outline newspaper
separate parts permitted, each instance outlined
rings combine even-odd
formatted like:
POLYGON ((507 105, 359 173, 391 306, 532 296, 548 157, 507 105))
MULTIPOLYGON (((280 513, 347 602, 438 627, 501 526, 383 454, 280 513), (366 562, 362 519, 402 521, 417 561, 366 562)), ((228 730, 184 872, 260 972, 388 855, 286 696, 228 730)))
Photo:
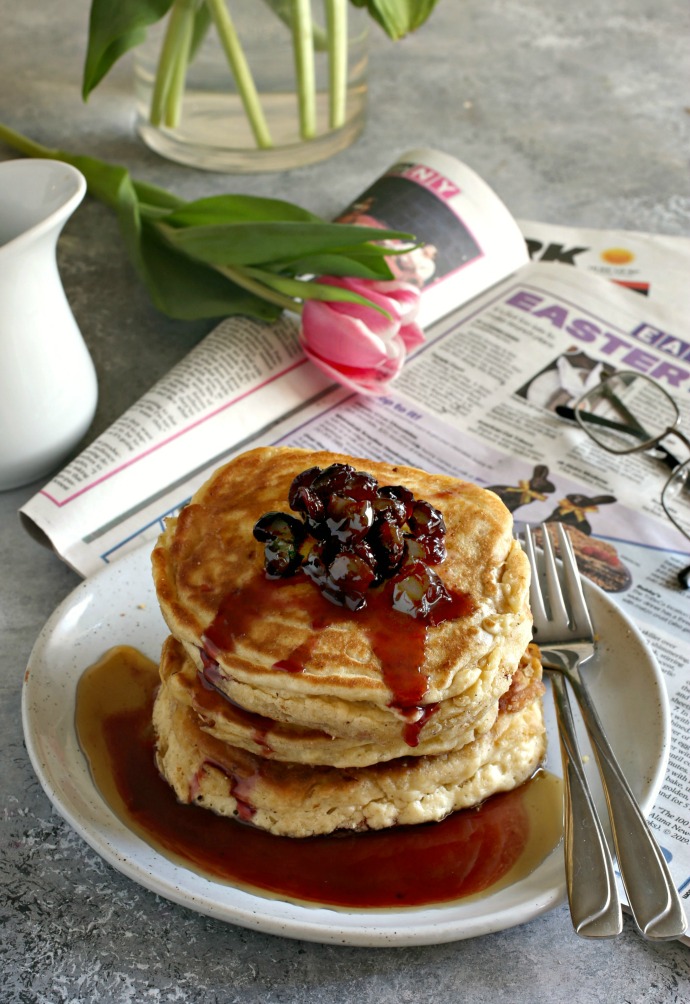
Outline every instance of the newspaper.
POLYGON ((526 239, 530 260, 574 265, 642 294, 655 302, 673 305, 674 316, 684 316, 683 308, 690 304, 690 287, 688 281, 688 267, 690 263, 690 238, 630 231, 572 228, 521 220, 519 224, 526 239))
POLYGON ((673 527, 660 506, 665 469, 646 454, 612 458, 555 412, 612 369, 635 369, 657 379, 677 400, 685 428, 690 430, 690 348, 688 275, 690 240, 633 233, 576 230, 525 221, 520 227, 489 188, 468 167, 436 151, 416 150, 406 154, 346 210, 344 217, 409 230, 426 242, 427 252, 396 260, 397 271, 421 287, 426 342, 410 356, 391 393, 371 400, 334 385, 301 354, 296 318, 286 315, 272 326, 241 318, 227 319, 23 508, 22 517, 76 570, 85 576, 159 534, 166 516, 176 513, 217 466, 251 446, 282 443, 410 464, 470 479, 499 493, 520 521, 560 520, 575 527, 576 547, 588 573, 642 630, 662 669, 671 705, 673 737, 665 782, 650 817, 682 896, 690 899, 690 596, 675 585, 675 573, 690 562, 690 542, 673 527))

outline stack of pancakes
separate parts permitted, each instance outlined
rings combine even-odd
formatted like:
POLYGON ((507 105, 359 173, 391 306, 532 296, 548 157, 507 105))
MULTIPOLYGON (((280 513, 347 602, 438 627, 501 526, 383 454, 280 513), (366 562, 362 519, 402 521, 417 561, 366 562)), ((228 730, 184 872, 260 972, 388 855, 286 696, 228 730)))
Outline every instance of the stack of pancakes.
POLYGON ((512 517, 496 495, 467 482, 406 467, 293 448, 261 448, 239 456, 216 472, 175 519, 170 519, 153 553, 154 580, 161 610, 172 635, 164 643, 160 667, 161 682, 154 709, 158 767, 179 798, 246 821, 277 834, 302 837, 345 829, 380 828, 435 820, 525 782, 541 763, 545 750, 540 661, 530 641, 532 623, 528 605, 529 565, 512 532, 512 517), (266 579, 263 547, 253 536, 253 526, 266 511, 289 512, 288 493, 294 477, 312 466, 324 468, 337 461, 372 474, 381 485, 402 485, 441 511, 445 520, 447 557, 435 570, 452 596, 464 599, 452 616, 435 624, 377 606, 374 586, 367 610, 354 612, 331 603, 301 571, 285 580, 266 579))

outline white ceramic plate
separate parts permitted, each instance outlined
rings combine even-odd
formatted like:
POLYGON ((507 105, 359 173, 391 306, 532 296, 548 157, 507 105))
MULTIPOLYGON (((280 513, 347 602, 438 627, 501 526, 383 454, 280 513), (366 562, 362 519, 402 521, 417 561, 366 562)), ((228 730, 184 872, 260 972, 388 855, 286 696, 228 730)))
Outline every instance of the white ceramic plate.
MULTIPOLYGON (((561 903, 566 893, 561 846, 528 877, 485 898, 419 909, 347 911, 283 902, 209 880, 168 860, 128 829, 111 811, 96 789, 78 744, 74 723, 76 685, 81 673, 114 644, 130 644, 156 659, 166 632, 152 587, 148 547, 129 554, 80 585, 55 611, 36 641, 25 678, 22 709, 25 738, 32 763, 46 793, 62 816, 106 861, 139 884, 172 901, 214 917, 268 933, 327 943, 375 946, 443 943, 498 931, 527 921, 561 903)), ((586 591, 601 644, 597 663, 587 670, 587 679, 618 758, 644 810, 649 812, 661 784, 667 760, 670 730, 668 704, 660 671, 640 634, 606 595, 591 585, 586 591)), ((549 770, 561 774, 559 747, 550 699, 544 700, 549 731, 549 770)), ((595 774, 592 760, 587 768, 595 774)))

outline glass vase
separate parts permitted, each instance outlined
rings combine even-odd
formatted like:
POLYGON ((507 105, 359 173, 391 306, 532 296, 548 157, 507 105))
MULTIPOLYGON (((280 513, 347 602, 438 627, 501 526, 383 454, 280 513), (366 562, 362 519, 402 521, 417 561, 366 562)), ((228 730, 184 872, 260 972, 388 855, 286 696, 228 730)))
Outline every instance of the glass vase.
POLYGON ((137 130, 148 147, 170 160, 210 171, 241 173, 286 170, 323 160, 350 146, 364 126, 367 92, 368 18, 347 0, 176 0, 165 20, 148 31, 147 40, 134 51, 137 130))

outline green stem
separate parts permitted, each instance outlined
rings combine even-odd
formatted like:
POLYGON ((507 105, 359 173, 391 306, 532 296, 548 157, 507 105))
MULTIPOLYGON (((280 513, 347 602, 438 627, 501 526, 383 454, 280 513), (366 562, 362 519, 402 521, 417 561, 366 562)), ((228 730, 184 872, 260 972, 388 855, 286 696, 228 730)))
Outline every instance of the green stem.
POLYGON ((279 275, 251 266, 242 266, 243 275, 251 278, 255 277, 264 286, 297 302, 309 299, 315 299, 323 301, 346 302, 358 304, 374 309, 391 321, 391 314, 383 308, 366 297, 349 290, 326 284, 320 284, 307 279, 302 279, 279 275))
POLYGON ((150 121, 153 126, 165 125, 172 128, 178 125, 181 112, 181 102, 184 89, 184 82, 193 32, 197 0, 175 0, 170 12, 156 72, 150 110, 150 121))
MULTIPOLYGON (((119 196, 120 186, 125 169, 84 155, 72 155, 60 149, 46 147, 34 141, 5 125, 0 124, 0 140, 20 153, 33 158, 57 160, 75 167, 84 175, 90 195, 117 211, 119 204, 119 196)), ((152 194, 155 190, 155 186, 147 186, 152 194)))
POLYGON ((238 266, 233 267, 227 266, 213 266, 219 273, 225 276, 238 285, 266 301, 275 305, 284 310, 301 313, 303 304, 291 297, 283 295, 272 289, 263 282, 252 277, 246 268, 238 266))
MULTIPOLYGON (((292 31, 294 19, 293 0, 264 0, 264 2, 283 23, 292 31)), ((312 34, 314 47, 315 51, 327 51, 327 34, 323 27, 317 23, 313 23, 312 28, 312 34)))
POLYGON ((174 128, 178 126, 181 118, 183 97, 185 90, 186 78, 190 57, 193 30, 191 20, 180 42, 180 48, 176 55, 171 74, 165 109, 164 123, 167 127, 174 128))
POLYGON ((347 75, 348 32, 347 17, 347 0, 326 0, 326 18, 328 38, 329 74, 329 122, 332 129, 341 128, 345 122, 347 75))
POLYGON ((20 133, 5 125, 0 124, 0 140, 19 152, 30 157, 64 160, 61 155, 61 151, 49 148, 37 143, 20 133))
POLYGON ((223 0, 205 0, 217 30, 222 45, 229 61, 244 108, 257 144, 261 148, 271 148, 273 144, 253 78, 233 22, 223 0))
POLYGON ((311 8, 311 0, 294 0, 293 44, 299 103, 300 132, 303 139, 313 139, 316 134, 316 110, 314 56, 311 8))

